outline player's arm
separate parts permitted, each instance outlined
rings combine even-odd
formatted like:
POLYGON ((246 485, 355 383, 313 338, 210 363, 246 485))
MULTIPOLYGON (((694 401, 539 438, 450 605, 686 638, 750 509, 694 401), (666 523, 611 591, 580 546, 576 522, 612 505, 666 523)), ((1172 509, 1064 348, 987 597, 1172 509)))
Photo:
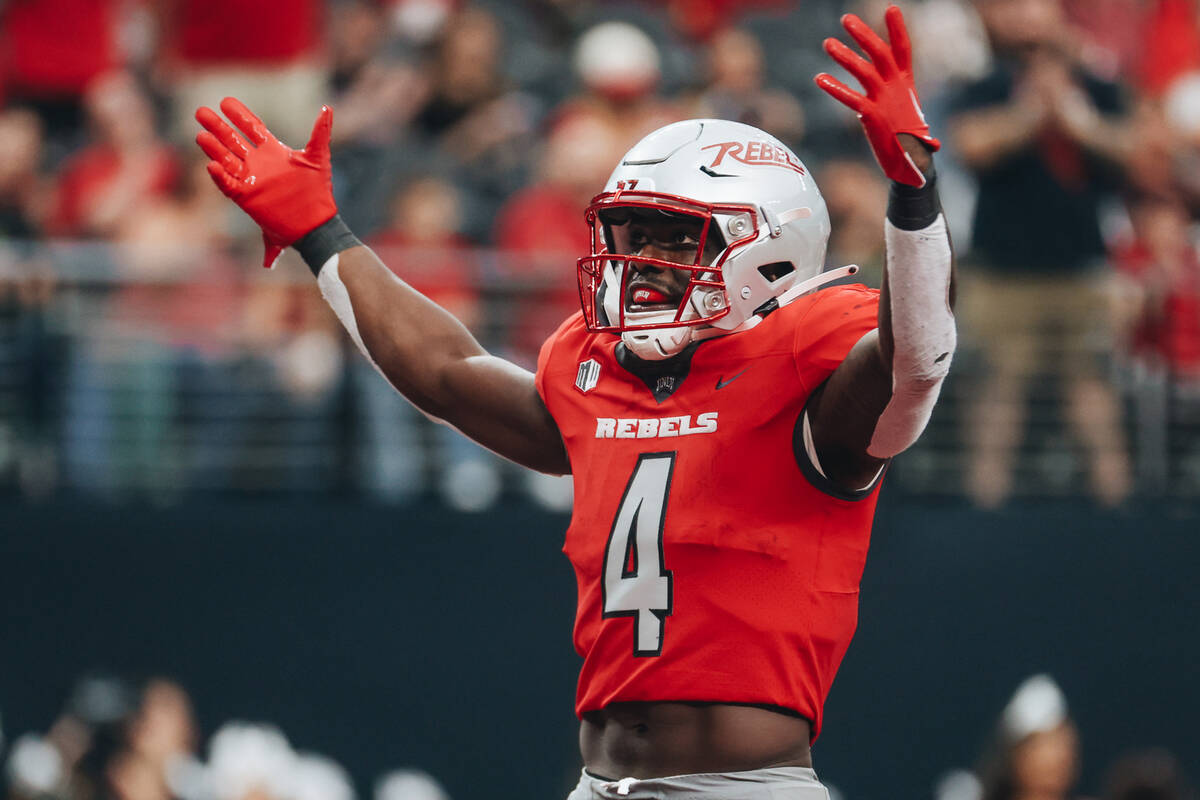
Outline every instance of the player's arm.
POLYGON ((261 226, 266 247, 265 265, 270 266, 285 246, 295 246, 316 275, 321 291, 360 350, 402 394, 427 414, 449 423, 494 452, 534 469, 561 474, 571 471, 560 433, 536 390, 533 373, 487 353, 457 319, 395 276, 343 223, 333 201, 328 147, 333 113, 324 107, 305 150, 295 151, 280 143, 254 114, 236 99, 226 98, 220 108, 246 137, 242 136, 210 109, 201 107, 195 116, 204 128, 196 141, 212 160, 207 168, 217 186, 261 226))
POLYGON ((816 454, 827 477, 842 487, 852 491, 868 485, 886 461, 915 442, 928 421, 955 349, 953 254, 938 198, 932 154, 941 144, 931 137, 918 103, 911 71, 911 51, 900 10, 892 5, 886 15, 890 44, 883 41, 858 18, 847 14, 842 23, 871 59, 867 61, 836 40, 826 40, 826 51, 862 83, 865 93, 860 95, 824 73, 816 78, 819 86, 858 113, 878 161, 892 182, 885 228, 887 250, 877 329, 863 337, 808 403, 809 424, 816 454))

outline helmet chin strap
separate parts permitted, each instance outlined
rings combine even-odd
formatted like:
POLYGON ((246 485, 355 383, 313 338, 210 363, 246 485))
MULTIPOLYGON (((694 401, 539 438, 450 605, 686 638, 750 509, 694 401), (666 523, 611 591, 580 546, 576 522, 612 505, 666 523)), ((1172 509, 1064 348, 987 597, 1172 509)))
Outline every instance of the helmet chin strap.
POLYGON ((848 265, 821 273, 793 287, 782 294, 777 299, 780 307, 787 305, 800 297, 822 286, 837 280, 856 274, 859 270, 858 265, 848 265))

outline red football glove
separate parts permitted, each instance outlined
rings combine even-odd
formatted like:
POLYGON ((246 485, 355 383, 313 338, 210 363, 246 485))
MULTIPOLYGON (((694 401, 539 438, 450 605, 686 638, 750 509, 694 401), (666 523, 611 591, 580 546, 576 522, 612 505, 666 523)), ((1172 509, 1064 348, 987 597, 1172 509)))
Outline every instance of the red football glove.
POLYGON ((897 137, 901 133, 913 135, 935 151, 941 148, 940 142, 932 136, 920 107, 913 78, 911 45, 900 8, 892 5, 885 11, 890 47, 856 15, 848 14, 842 17, 843 26, 872 60, 867 61, 837 39, 829 38, 824 41, 824 50, 860 82, 866 92, 865 96, 852 90, 828 74, 822 73, 815 77, 816 84, 836 99, 857 112, 876 158, 890 179, 914 186, 924 186, 926 179, 904 150, 897 137))
POLYGON ((197 143, 212 160, 206 168, 219 189, 237 204, 261 227, 265 246, 264 267, 270 268, 284 249, 334 216, 338 212, 333 198, 329 144, 332 124, 332 109, 323 105, 304 151, 293 150, 278 140, 258 117, 236 98, 226 97, 219 107, 246 137, 239 135, 213 110, 201 106, 194 116, 205 129, 196 136, 197 143))

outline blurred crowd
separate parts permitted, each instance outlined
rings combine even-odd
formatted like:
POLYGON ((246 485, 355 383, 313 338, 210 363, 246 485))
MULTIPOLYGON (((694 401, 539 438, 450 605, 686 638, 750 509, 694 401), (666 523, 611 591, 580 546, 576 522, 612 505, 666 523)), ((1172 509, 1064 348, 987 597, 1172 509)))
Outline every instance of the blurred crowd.
MULTIPOLYGON (((359 794, 353 779, 333 758, 309 752, 296 752, 280 729, 265 723, 228 722, 220 726, 203 747, 188 692, 170 680, 156 678, 139 685, 110 676, 87 676, 77 683, 59 715, 45 732, 24 732, 8 743, 0 736, 4 767, 0 780, 0 797, 4 800, 354 800, 359 794)), ((1022 681, 1001 713, 977 765, 946 772, 929 791, 936 800, 1076 800, 1082 764, 1081 730, 1070 714, 1064 692, 1049 675, 1039 674, 1022 681)), ((1197 800, 1197 794, 1174 754, 1162 748, 1126 749, 1103 773, 1098 800, 1197 800)), ((438 779, 420 769, 408 767, 384 772, 373 782, 373 800, 451 800, 438 779)), ((835 785, 830 785, 831 798, 841 797, 835 785)))
MULTIPOLYGON (((831 67, 819 46, 847 10, 879 23, 884 0, 255 0, 9 0, 0 11, 0 486, 33 499, 64 491, 169 502, 187 491, 350 491, 397 503, 434 491, 458 509, 486 509, 502 491, 520 489, 553 509, 570 506, 570 482, 526 475, 414 412, 353 352, 298 261, 262 272, 257 231, 209 183, 195 137, 194 108, 237 95, 287 143, 300 147, 322 102, 334 107, 334 183, 341 214, 400 276, 455 313, 490 348, 532 368, 540 342, 577 306, 574 261, 589 245, 581 211, 628 146, 663 123, 703 115, 741 120, 769 130, 801 154, 822 187, 833 222, 828 264, 859 263, 868 283, 880 280, 887 188, 851 115, 816 91, 811 76, 831 67)), ((1200 262, 1195 221, 1200 213, 1200 8, 1196 0, 902 0, 914 39, 922 103, 945 146, 938 163, 943 198, 960 257, 960 324, 966 346, 930 433, 896 472, 913 491, 960 491, 985 508, 1014 496, 1078 492, 1115 507, 1133 494, 1200 496, 1200 262)))
MULTIPOLYGON (((939 780, 934 793, 937 800, 1070 800, 1081 797, 1077 788, 1082 760, 1081 731, 1069 712, 1066 696, 1051 676, 1039 673, 1021 682, 1000 715, 988 744, 976 768, 951 770, 939 780)), ((1127 749, 1106 769, 1098 795, 1103 800, 1195 800, 1196 793, 1175 755, 1163 748, 1127 749)))
MULTIPOLYGON (((354 800, 358 794, 349 773, 332 758, 311 752, 296 752, 278 727, 260 723, 230 722, 220 726, 207 742, 206 757, 202 759, 200 735, 188 693, 176 683, 160 678, 138 685, 110 676, 88 676, 77 682, 62 711, 45 733, 23 732, 6 748, 0 796, 8 800, 354 800)), ((373 785, 373 800, 450 800, 445 790, 434 777, 419 769, 403 768, 383 773, 373 785)))

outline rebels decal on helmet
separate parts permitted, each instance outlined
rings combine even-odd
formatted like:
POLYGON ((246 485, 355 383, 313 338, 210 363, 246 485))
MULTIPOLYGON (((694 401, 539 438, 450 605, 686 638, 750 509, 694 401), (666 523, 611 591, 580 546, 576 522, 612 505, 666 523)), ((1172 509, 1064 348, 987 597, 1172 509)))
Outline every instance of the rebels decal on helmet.
POLYGON ((754 166, 775 166, 790 169, 802 175, 806 174, 806 170, 796 157, 783 147, 777 147, 770 143, 757 141, 741 142, 730 141, 700 147, 701 151, 719 148, 710 168, 720 166, 726 155, 743 164, 754 166))

